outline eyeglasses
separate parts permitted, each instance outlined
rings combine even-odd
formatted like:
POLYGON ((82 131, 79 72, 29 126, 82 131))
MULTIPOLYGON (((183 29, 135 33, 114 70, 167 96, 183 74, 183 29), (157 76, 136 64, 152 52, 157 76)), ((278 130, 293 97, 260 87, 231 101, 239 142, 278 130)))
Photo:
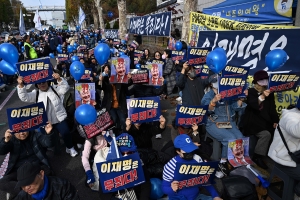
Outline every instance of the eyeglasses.
POLYGON ((154 55, 157 56, 161 56, 158 54, 154 55))

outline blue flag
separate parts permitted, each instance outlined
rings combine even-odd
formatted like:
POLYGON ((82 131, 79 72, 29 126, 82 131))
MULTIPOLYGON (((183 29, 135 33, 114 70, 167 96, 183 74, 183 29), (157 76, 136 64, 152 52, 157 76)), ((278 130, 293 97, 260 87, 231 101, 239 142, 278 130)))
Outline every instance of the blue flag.
POLYGON ((25 25, 23 16, 22 12, 22 8, 20 8, 20 14, 19 27, 19 31, 21 36, 25 34, 26 34, 25 25))
POLYGON ((110 148, 108 153, 107 156, 106 160, 110 160, 119 158, 121 157, 121 153, 118 147, 117 148, 116 139, 117 138, 113 137, 113 140, 112 140, 110 148))

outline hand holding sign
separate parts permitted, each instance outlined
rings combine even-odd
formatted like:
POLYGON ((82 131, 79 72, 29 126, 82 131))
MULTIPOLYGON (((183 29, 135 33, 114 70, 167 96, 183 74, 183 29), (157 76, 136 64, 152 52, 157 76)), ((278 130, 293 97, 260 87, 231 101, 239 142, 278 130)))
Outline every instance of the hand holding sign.
POLYGON ((266 98, 267 97, 270 95, 270 90, 264 90, 263 94, 266 98))
POLYGON ((178 181, 174 181, 171 183, 171 187, 174 192, 178 192, 177 191, 179 187, 179 182, 178 181))
POLYGON ((46 133, 49 134, 50 134, 53 128, 51 123, 49 122, 47 122, 47 124, 44 129, 45 129, 46 133))
POLYGON ((130 129, 131 125, 131 119, 129 118, 127 118, 125 123, 126 125, 126 130, 128 131, 130 129))
POLYGON ((12 133, 13 132, 9 129, 5 132, 5 136, 4 136, 6 144, 8 142, 9 142, 12 136, 11 132, 12 133))
POLYGON ((221 100, 222 96, 221 98, 221 94, 216 94, 214 98, 212 100, 213 103, 215 103, 221 100))
POLYGON ((19 76, 17 79, 18 84, 20 88, 23 88, 24 87, 23 78, 22 76, 19 76))

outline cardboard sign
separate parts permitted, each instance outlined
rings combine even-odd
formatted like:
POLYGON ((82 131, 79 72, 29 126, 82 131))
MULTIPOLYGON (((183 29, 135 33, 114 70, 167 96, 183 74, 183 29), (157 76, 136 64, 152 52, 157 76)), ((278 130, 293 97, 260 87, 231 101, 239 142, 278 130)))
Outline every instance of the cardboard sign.
POLYGON ((169 37, 168 48, 168 49, 174 51, 172 50, 176 50, 175 47, 176 41, 173 37, 169 37))
POLYGON ((149 83, 148 83, 149 85, 158 86, 162 86, 163 84, 162 78, 163 73, 163 69, 161 68, 163 68, 162 64, 155 64, 151 63, 151 64, 144 65, 143 64, 142 69, 148 69, 149 73, 149 83))
POLYGON ((135 98, 127 99, 127 102, 128 116, 134 124, 135 123, 142 123, 147 122, 158 121, 161 114, 160 102, 160 98, 158 97, 147 97, 143 98, 135 98))
POLYGON ((48 120, 47 115, 43 102, 38 102, 40 103, 33 104, 31 105, 18 108, 8 108, 7 111, 7 115, 8 119, 9 127, 14 133, 23 132, 36 129, 42 126, 46 125, 46 124, 48 120))
POLYGON ((131 73, 133 84, 143 83, 146 84, 144 83, 149 83, 149 71, 146 69, 135 69, 131 70, 131 73))
POLYGON ((136 49, 138 48, 139 44, 138 42, 134 40, 135 41, 131 41, 133 42, 129 45, 132 46, 136 49))
POLYGON ((216 162, 211 162, 189 163, 182 163, 180 162, 176 163, 176 167, 174 173, 174 180, 178 181, 179 183, 179 189, 189 188, 194 187, 198 187, 202 185, 209 185, 214 183, 215 174, 218 168, 218 161, 214 161, 216 162))
POLYGON ((130 155, 123 157, 106 161, 107 162, 96 163, 97 168, 100 179, 100 184, 102 188, 103 193, 108 193, 115 192, 119 190, 125 189, 139 185, 145 182, 145 178, 140 158, 138 152, 130 155))
POLYGON ((81 58, 79 59, 84 58, 84 53, 82 53, 76 52, 78 53, 74 53, 73 55, 78 57, 81 58))
POLYGON ((222 97, 223 101, 224 100, 236 99, 243 94, 244 90, 244 86, 246 85, 247 75, 242 75, 244 76, 238 75, 232 75, 230 76, 222 76, 218 78, 219 80, 219 93, 222 97))
POLYGON ((115 38, 114 40, 113 38, 113 44, 114 46, 122 44, 121 43, 121 39, 119 39, 115 38))
POLYGON ((82 74, 81 80, 90 80, 90 79, 92 76, 92 68, 86 68, 84 74, 83 76, 82 74))
POLYGON ((25 84, 29 84, 45 82, 52 79, 53 70, 52 67, 49 56, 44 58, 36 59, 17 63, 16 65, 19 72, 20 76, 22 76, 25 84))
POLYGON ((172 51, 172 53, 171 57, 173 61, 185 61, 187 59, 187 55, 186 50, 182 50, 184 51, 172 51))
POLYGON ((204 66, 205 63, 206 65, 206 56, 207 56, 210 51, 211 53, 211 48, 188 48, 187 58, 188 64, 192 66, 197 69, 205 67, 204 66))
POLYGON ((268 87, 270 90, 270 92, 278 92, 288 90, 295 89, 299 83, 299 80, 300 72, 290 72, 286 73, 278 73, 270 74, 269 79, 269 83, 268 87))
POLYGON ((94 106, 96 101, 95 100, 95 83, 75 83, 75 102, 76 108, 83 104, 89 104, 93 106, 94 106))
POLYGON ((129 71, 130 73, 130 61, 129 57, 127 58, 116 57, 112 57, 111 60, 111 73, 110 82, 113 83, 128 83, 128 76, 127 78, 129 71))
POLYGON ((201 124, 205 124, 207 120, 207 116, 206 114, 208 109, 208 105, 202 106, 189 106, 177 105, 176 120, 176 125, 179 126, 191 127, 194 124, 200 125, 201 124))
POLYGON ((246 75, 248 76, 250 69, 249 67, 245 67, 241 66, 238 67, 234 66, 226 66, 222 71, 222 75, 224 76, 239 75, 246 75))
POLYGON ((57 54, 57 58, 59 62, 60 60, 60 62, 69 60, 69 58, 68 54, 57 54))
POLYGON ((249 137, 235 140, 229 140, 228 143, 228 159, 230 163, 233 167, 239 167, 243 165, 253 164, 253 162, 250 157, 249 154, 249 137))
POLYGON ((134 64, 137 64, 139 62, 139 58, 140 58, 144 55, 144 51, 136 50, 134 52, 134 64))

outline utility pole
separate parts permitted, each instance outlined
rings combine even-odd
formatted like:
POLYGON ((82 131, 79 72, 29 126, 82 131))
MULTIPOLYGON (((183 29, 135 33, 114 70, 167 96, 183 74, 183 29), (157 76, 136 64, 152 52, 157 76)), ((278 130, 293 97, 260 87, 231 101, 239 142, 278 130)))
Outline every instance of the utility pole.
POLYGON ((295 26, 296 26, 300 27, 300 1, 298 1, 296 11, 295 22, 295 26))

